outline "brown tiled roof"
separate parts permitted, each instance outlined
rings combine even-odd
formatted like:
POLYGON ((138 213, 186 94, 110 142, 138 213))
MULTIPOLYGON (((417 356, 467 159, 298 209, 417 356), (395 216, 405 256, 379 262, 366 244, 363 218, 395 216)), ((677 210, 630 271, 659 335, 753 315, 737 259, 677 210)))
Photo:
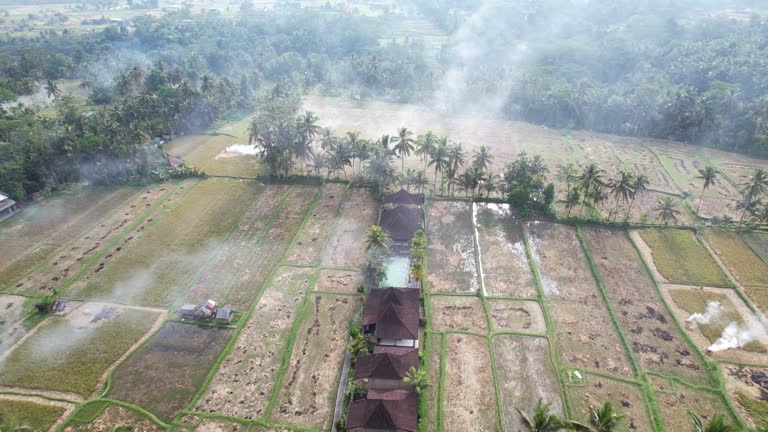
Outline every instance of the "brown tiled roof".
POLYGON ((363 325, 368 325, 376 323, 378 318, 381 314, 386 306, 390 303, 411 308, 418 310, 420 300, 419 297, 419 290, 411 288, 378 288, 370 290, 368 295, 364 313, 363 325))
POLYGON ((412 194, 405 190, 401 188, 399 191, 385 196, 383 198, 383 204, 392 204, 415 205, 422 205, 424 202, 424 194, 412 194))
POLYGON ((417 431, 417 407, 418 403, 416 394, 410 391, 400 390, 381 392, 370 390, 366 399, 354 401, 350 403, 347 420, 347 429, 363 428, 372 429, 383 429, 413 431, 417 431))
POLYGON ((419 208, 414 208, 402 206, 398 206, 391 209, 383 209, 381 215, 380 222, 380 226, 388 232, 393 240, 398 241, 410 241, 417 230, 422 229, 423 211, 419 208))
POLYGON ((418 367, 418 349, 414 348, 407 348, 398 354, 392 352, 378 353, 362 357, 358 359, 355 367, 355 379, 367 378, 401 380, 406 374, 411 367, 418 367))
POLYGON ((409 307, 397 305, 393 303, 388 303, 377 317, 375 334, 377 338, 386 339, 418 339, 419 313, 418 308, 409 307))

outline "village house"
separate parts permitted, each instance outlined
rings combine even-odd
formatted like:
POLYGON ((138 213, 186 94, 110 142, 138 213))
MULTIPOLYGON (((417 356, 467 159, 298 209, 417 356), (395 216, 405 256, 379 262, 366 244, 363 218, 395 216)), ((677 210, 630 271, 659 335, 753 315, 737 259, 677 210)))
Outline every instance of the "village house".
POLYGON ((354 380, 363 387, 383 390, 410 389, 409 385, 404 383, 403 379, 407 374, 410 368, 418 368, 418 349, 384 346, 376 346, 372 354, 358 358, 355 367, 354 380))
POLYGON ((382 208, 379 226, 388 232, 392 240, 395 245, 409 245, 412 238, 415 232, 423 228, 423 210, 419 207, 412 207, 399 205, 392 208, 382 208))
POLYGON ((363 331, 376 345, 418 348, 419 311, 420 297, 419 290, 404 288, 383 288, 370 290, 363 315, 363 331))
POLYGON ((369 390, 366 398, 352 401, 349 407, 346 426, 347 431, 362 431, 385 430, 404 432, 415 432, 417 428, 417 412, 418 400, 417 396, 413 391, 403 390, 391 390, 387 391, 369 390))
POLYGON ((217 310, 215 317, 215 322, 219 324, 231 324, 235 314, 234 310, 230 308, 222 307, 217 310))
POLYGON ((385 208, 393 208, 396 206, 419 207, 424 204, 424 194, 412 194, 404 189, 401 188, 398 192, 386 195, 382 198, 382 203, 385 208))
POLYGON ((6 194, 0 193, 0 222, 20 210, 18 204, 14 200, 10 199, 6 194))

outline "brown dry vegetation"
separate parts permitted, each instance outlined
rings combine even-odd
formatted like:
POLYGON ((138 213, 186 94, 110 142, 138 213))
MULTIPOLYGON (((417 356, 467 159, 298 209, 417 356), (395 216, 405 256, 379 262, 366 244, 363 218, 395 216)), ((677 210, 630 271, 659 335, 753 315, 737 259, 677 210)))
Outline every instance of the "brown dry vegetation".
POLYGON ((299 327, 290 362, 280 385, 278 401, 273 416, 278 421, 326 430, 330 426, 340 369, 348 341, 347 330, 348 322, 361 307, 359 299, 354 296, 310 295, 306 313, 299 327))
POLYGON ((327 183, 322 188, 321 196, 305 224, 299 232, 290 253, 285 262, 290 264, 305 265, 315 264, 328 237, 332 230, 334 221, 344 198, 347 185, 338 183, 327 183))
POLYGON ((733 364, 723 364, 723 375, 725 379, 725 386, 727 393, 733 404, 741 416, 749 421, 751 426, 768 426, 768 403, 765 396, 768 391, 768 383, 765 379, 768 374, 768 368, 733 364))
POLYGON ((615 409, 627 416, 618 430, 629 430, 641 432, 651 432, 652 429, 648 411, 639 386, 598 376, 587 374, 582 385, 570 385, 567 389, 574 413, 579 422, 589 423, 589 408, 597 409, 606 401, 611 402, 615 409))
POLYGON ((358 271, 328 270, 320 270, 315 286, 315 291, 342 293, 355 293, 357 289, 364 281, 363 275, 358 271))
POLYGON ((445 379, 443 404, 444 408, 444 427, 446 431, 466 431, 470 430, 487 431, 497 430, 498 418, 488 345, 488 341, 485 337, 473 336, 462 334, 446 334, 447 344, 445 367, 445 379))
POLYGON ((670 376, 676 376, 692 384, 703 385, 709 384, 705 370, 695 352, 675 327, 673 319, 660 299, 656 288, 635 249, 624 231, 596 228, 584 229, 585 236, 609 298, 632 351, 643 369, 670 376))
POLYGON ((476 217, 478 238, 482 259, 482 272, 486 294, 492 296, 535 297, 537 293, 523 243, 520 222, 511 212, 508 205, 503 204, 476 204, 476 217))
POLYGON ((554 332, 558 356, 562 364, 605 371, 625 377, 633 377, 633 372, 617 331, 612 324, 610 316, 589 267, 574 229, 568 226, 541 222, 529 222, 526 227, 530 241, 532 255, 539 269, 549 311, 554 323, 554 332))
POLYGON ((314 187, 294 185, 275 217, 275 222, 254 251, 251 260, 234 281, 226 298, 226 302, 241 310, 247 309, 253 302, 256 296, 261 290, 270 273, 281 260, 288 249, 291 240, 295 235, 306 215, 307 209, 318 192, 318 188, 314 187))
POLYGON ((169 421, 190 402, 231 336, 232 330, 171 322, 167 322, 164 326, 114 370, 112 388, 108 394, 109 398, 129 402, 147 409, 164 421, 169 421))
POLYGON ((527 301, 500 299, 489 299, 487 303, 493 331, 498 332, 519 332, 535 334, 545 334, 546 330, 546 325, 543 313, 539 303, 532 301, 527 301))
POLYGON ((377 223, 379 212, 378 206, 372 195, 371 190, 366 188, 350 188, 345 201, 342 205, 341 211, 334 230, 322 254, 322 266, 327 267, 357 269, 362 263, 362 258, 364 254, 363 236, 370 226, 377 223))
POLYGON ((441 332, 459 331, 483 334, 488 333, 488 328, 487 321, 482 302, 479 298, 466 296, 429 296, 432 327, 432 331, 441 332))
POLYGON ((165 430, 143 416, 129 409, 114 405, 111 405, 104 410, 95 420, 87 424, 79 424, 73 421, 68 424, 64 431, 69 432, 111 432, 120 427, 131 427, 134 432, 159 432, 165 430))
POLYGON ((305 268, 281 267, 277 272, 264 292, 248 322, 240 333, 234 346, 224 360, 197 404, 196 410, 202 412, 210 412, 250 419, 258 418, 263 415, 274 387, 274 382, 284 354, 291 329, 309 284, 309 280, 314 270, 305 268))
POLYGON ((438 409, 440 368, 441 354, 441 348, 443 335, 434 333, 429 335, 429 356, 428 360, 429 366, 429 384, 426 395, 427 401, 426 417, 424 423, 427 427, 426 432, 438 432, 438 409))
POLYGON ((428 225, 428 259, 429 271, 427 280, 430 292, 476 292, 479 288, 476 264, 474 236, 472 222, 472 209, 467 202, 435 201, 429 206, 428 225))
POLYGON ((701 390, 694 390, 683 385, 677 384, 671 393, 657 392, 656 399, 663 421, 666 431, 683 431, 691 429, 691 422, 688 413, 690 411, 698 415, 706 421, 712 420, 713 415, 719 414, 726 415, 728 422, 733 422, 726 405, 721 396, 716 394, 701 390))
POLYGON ((250 208, 246 212, 233 232, 202 270, 184 296, 186 301, 199 302, 209 298, 221 301, 235 276, 246 267, 255 249, 258 245, 275 211, 289 187, 285 185, 269 185, 254 201, 250 208))
POLYGON ((505 429, 509 431, 522 430, 523 426, 516 408, 529 415, 533 412, 539 399, 552 405, 552 412, 563 415, 560 387, 557 378, 557 374, 551 363, 549 346, 546 338, 511 335, 498 335, 493 338, 495 360, 497 371, 497 381, 501 395, 502 419, 505 429))

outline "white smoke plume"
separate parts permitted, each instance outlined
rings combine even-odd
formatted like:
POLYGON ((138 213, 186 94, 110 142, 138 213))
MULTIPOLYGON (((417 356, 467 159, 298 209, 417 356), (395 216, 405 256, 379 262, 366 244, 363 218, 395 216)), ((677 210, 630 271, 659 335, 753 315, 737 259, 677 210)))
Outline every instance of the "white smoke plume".
POLYGON ((707 324, 711 322, 719 319, 723 312, 723 308, 720 302, 714 301, 708 302, 704 313, 694 313, 685 321, 694 322, 700 324, 707 324))
POLYGON ((753 337, 749 328, 740 326, 735 322, 729 324, 724 330, 720 338, 713 343, 708 349, 708 351, 713 352, 736 348, 740 348, 752 341, 753 337))
POLYGON ((236 144, 228 147, 218 155, 217 154, 216 159, 220 158, 224 158, 238 156, 253 156, 257 155, 259 151, 256 145, 240 144, 236 144))

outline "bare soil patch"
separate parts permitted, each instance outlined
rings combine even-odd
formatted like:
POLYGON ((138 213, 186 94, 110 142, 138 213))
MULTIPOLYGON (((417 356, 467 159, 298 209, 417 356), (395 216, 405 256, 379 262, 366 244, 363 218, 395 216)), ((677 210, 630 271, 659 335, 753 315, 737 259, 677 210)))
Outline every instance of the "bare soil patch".
POLYGON ((429 271, 428 278, 429 290, 433 292, 475 292, 480 288, 478 279, 471 206, 465 202, 443 201, 433 201, 429 207, 428 222, 428 259, 429 271))
POLYGON ((168 321, 160 330, 116 368, 113 374, 113 385, 107 397, 129 402, 149 410, 165 421, 169 421, 188 404, 197 391, 232 334, 232 330, 212 327, 204 327, 168 321))
POLYGON ((79 424, 73 421, 68 424, 64 431, 67 432, 110 432, 120 427, 131 427, 134 432, 159 432, 165 430, 137 412, 115 405, 109 405, 93 422, 86 424, 79 424))
POLYGON ((355 271, 331 270, 322 269, 319 273, 315 286, 315 291, 342 293, 355 293, 357 289, 364 281, 363 275, 359 272, 355 271))
POLYGON ((487 302, 492 325, 492 330, 498 332, 502 331, 517 332, 536 334, 544 334, 546 331, 546 324, 542 310, 538 302, 501 299, 489 299, 487 302))
POLYGON ((282 198, 289 189, 288 185, 268 185, 261 194, 256 197, 253 203, 241 219, 239 224, 198 276, 185 294, 185 301, 200 302, 210 298, 221 301, 236 275, 245 268, 258 245, 270 221, 282 198))
POLYGON ((321 259, 323 267, 346 268, 359 268, 362 263, 364 252, 363 238, 367 230, 378 222, 379 209, 370 189, 364 188, 350 188, 348 192, 335 227, 327 245, 323 250, 321 259))
POLYGON ((274 387, 274 382, 283 357, 290 332, 303 298, 308 289, 311 276, 314 270, 305 268, 281 267, 263 294, 249 320, 239 335, 235 345, 224 360, 197 404, 196 411, 223 414, 248 419, 255 419, 263 416, 274 387))
POLYGON ((482 274, 486 294, 490 296, 535 297, 537 293, 532 274, 529 265, 522 236, 522 230, 519 220, 513 214, 507 204, 491 204, 481 203, 475 205, 475 218, 482 261, 482 274))
POLYGON ((485 337, 473 336, 461 334, 446 334, 447 344, 444 395, 443 401, 444 407, 444 428, 448 431, 463 431, 467 430, 482 431, 495 431, 498 426, 498 420, 493 379, 490 363, 488 341, 485 337))
POLYGON ((538 400, 551 404, 552 411, 559 415, 563 415, 560 386, 557 379, 557 373, 552 366, 547 338, 510 335, 498 335, 493 338, 495 363, 497 371, 497 381, 501 395, 502 419, 505 430, 514 431, 523 430, 524 426, 516 408, 527 414, 532 413, 536 406, 538 400))
MULTIPOLYGON (((569 399, 576 417, 579 421, 589 423, 589 407, 596 410, 606 401, 611 402, 615 409, 626 416, 618 430, 625 431, 652 432, 652 428, 647 407, 642 395, 640 387, 635 385, 594 375, 587 374, 583 384, 578 386, 568 386, 569 399)), ((667 429, 677 431, 686 429, 667 429)))
POLYGON ((253 303, 254 299, 261 290, 270 273, 283 258, 292 240, 305 218, 308 208, 318 192, 318 187, 294 185, 290 191, 276 217, 275 222, 254 251, 250 261, 233 282, 225 301, 240 310, 245 310, 253 303))
POLYGON ((224 420, 212 419, 203 419, 195 429, 196 432, 239 432, 248 430, 248 426, 238 423, 224 420))
POLYGON ((733 364, 723 364, 722 367, 726 390, 730 399, 742 418, 746 419, 751 427, 768 427, 768 368, 733 364))
POLYGON ((599 228, 586 228, 584 232, 609 298, 632 351, 644 369, 669 376, 674 376, 696 385, 709 385, 706 371, 696 353, 679 332, 673 321, 674 317, 668 312, 635 249, 623 230, 615 230, 599 228))
POLYGON ((478 297, 460 296, 429 296, 432 331, 443 332, 460 331, 484 334, 488 332, 488 328, 487 321, 482 301, 478 297))
POLYGON ((347 185, 338 183, 328 183, 323 186, 320 198, 305 224, 299 232, 286 262, 291 264, 306 265, 316 264, 322 249, 334 225, 334 221, 344 198, 347 185))
POLYGON ((275 420, 292 424, 297 424, 327 430, 332 422, 333 404, 336 393, 340 371, 348 340, 347 329, 349 320, 362 309, 359 299, 353 296, 310 295, 307 310, 298 331, 290 362, 283 378, 276 408, 273 414, 275 420))

